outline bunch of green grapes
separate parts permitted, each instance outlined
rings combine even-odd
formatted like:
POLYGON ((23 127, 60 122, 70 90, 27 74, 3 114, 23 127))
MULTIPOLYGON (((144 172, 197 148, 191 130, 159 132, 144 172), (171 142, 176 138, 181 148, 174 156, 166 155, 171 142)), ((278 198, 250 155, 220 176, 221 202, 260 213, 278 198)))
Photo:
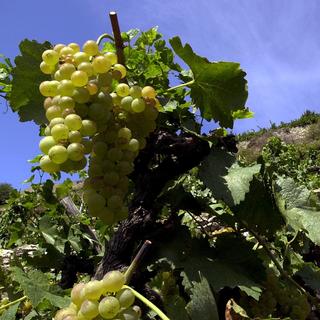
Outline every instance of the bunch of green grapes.
POLYGON ((98 320, 106 319, 123 320, 138 320, 141 316, 141 310, 139 306, 134 305, 135 297, 131 290, 127 288, 123 288, 125 281, 125 276, 119 271, 111 271, 106 274, 102 280, 93 280, 86 283, 79 283, 74 286, 71 292, 71 304, 66 308, 59 310, 55 316, 54 320, 89 320, 93 319, 98 320))
POLYGON ((128 175, 133 171, 134 167, 133 163, 139 152, 146 144, 146 139, 150 133, 155 130, 159 104, 155 91, 151 86, 141 87, 118 82, 126 76, 126 68, 117 62, 117 55, 111 52, 101 53, 96 41, 90 40, 83 45, 81 52, 78 44, 72 43, 67 46, 60 44, 56 45, 52 50, 47 50, 43 53, 40 68, 45 74, 51 74, 53 80, 41 82, 40 91, 45 98, 44 103, 48 124, 45 130, 45 136, 40 142, 39 146, 44 155, 40 160, 40 166, 43 171, 50 173, 62 171, 69 172, 81 170, 87 166, 87 159, 85 155, 89 155, 88 178, 85 182, 84 200, 88 206, 89 214, 102 219, 108 225, 127 217, 128 211, 125 201, 129 183, 128 175))
MULTIPOLYGON (((275 317, 288 317, 294 320, 305 320, 310 313, 311 309, 306 296, 299 291, 296 287, 286 282, 282 282, 272 271, 267 274, 267 279, 265 284, 265 288, 260 297, 259 301, 250 301, 246 309, 250 313, 252 317, 261 317, 263 318, 272 316, 275 317)), ((246 304, 244 298, 243 301, 239 303, 244 306, 246 304)))

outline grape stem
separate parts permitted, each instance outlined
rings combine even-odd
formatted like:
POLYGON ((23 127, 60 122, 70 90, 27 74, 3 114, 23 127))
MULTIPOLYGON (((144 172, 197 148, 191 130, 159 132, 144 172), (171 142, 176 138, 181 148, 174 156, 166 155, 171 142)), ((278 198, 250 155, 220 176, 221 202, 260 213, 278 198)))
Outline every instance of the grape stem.
POLYGON ((152 243, 151 241, 147 240, 146 240, 136 255, 128 268, 125 273, 126 284, 130 283, 131 278, 134 272, 137 268, 147 251, 152 243))
POLYGON ((114 41, 114 38, 110 35, 107 33, 103 33, 105 34, 100 35, 96 42, 99 46, 104 38, 105 40, 106 38, 112 40, 110 41, 114 41))
POLYGON ((193 85, 195 81, 194 79, 190 81, 176 86, 170 88, 166 91, 171 91, 176 89, 181 88, 192 85, 192 83, 193 85))
POLYGON ((163 320, 170 320, 159 308, 146 298, 138 292, 136 291, 132 288, 130 286, 124 285, 123 287, 131 290, 135 297, 142 301, 142 302, 152 310, 163 320))
POLYGON ((14 301, 8 303, 0 307, 0 311, 9 307, 13 305, 26 299, 27 299, 27 296, 24 296, 14 301))

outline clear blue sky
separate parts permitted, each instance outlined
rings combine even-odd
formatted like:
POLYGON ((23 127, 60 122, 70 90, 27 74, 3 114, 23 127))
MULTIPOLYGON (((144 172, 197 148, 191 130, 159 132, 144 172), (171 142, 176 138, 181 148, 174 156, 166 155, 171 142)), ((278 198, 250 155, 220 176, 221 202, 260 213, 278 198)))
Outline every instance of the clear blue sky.
MULTIPOLYGON (((212 60, 237 61, 247 73, 249 85, 249 99, 247 104, 256 114, 254 119, 237 122, 235 128, 236 132, 268 126, 270 120, 277 123, 294 119, 300 116, 306 108, 320 112, 320 2, 316 0, 303 1, 299 0, 163 0, 116 1, 108 0, 65 0, 43 1, 3 0, 1 6, 0 53, 12 58, 18 54, 18 44, 23 38, 35 39, 39 41, 48 40, 53 43, 83 42, 89 39, 96 39, 102 32, 111 32, 108 16, 108 11, 117 10, 122 31, 137 27, 144 30, 156 25, 166 38, 179 35, 183 41, 191 44, 195 52, 212 60)), ((8 182, 18 188, 22 187, 21 182, 29 176, 30 165, 26 162, 38 153, 38 127, 32 123, 20 123, 16 115, 10 112, 2 113, 6 108, 4 103, 0 100, 0 131, 1 137, 0 182, 8 182)))

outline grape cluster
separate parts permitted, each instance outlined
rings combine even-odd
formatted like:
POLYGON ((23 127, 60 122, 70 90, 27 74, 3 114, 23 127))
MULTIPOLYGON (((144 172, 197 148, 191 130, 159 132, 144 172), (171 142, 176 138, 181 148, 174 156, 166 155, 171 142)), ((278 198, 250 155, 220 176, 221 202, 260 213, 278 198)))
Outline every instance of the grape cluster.
POLYGON ((106 274, 102 280, 93 280, 86 283, 79 283, 74 286, 71 292, 71 304, 66 308, 59 310, 55 316, 54 320, 89 320, 93 319, 98 320, 106 319, 123 320, 136 320, 140 319, 141 313, 140 307, 134 305, 135 297, 131 290, 127 288, 123 288, 125 281, 125 276, 119 271, 111 271, 106 274))
POLYGON ((96 41, 90 40, 83 45, 81 52, 78 44, 72 43, 66 46, 61 44, 56 45, 53 49, 44 51, 42 56, 43 60, 40 65, 41 72, 52 75, 52 81, 45 81, 40 84, 40 92, 45 97, 44 104, 47 119, 49 123, 45 129, 45 136, 40 142, 39 146, 44 155, 40 160, 40 166, 43 171, 50 173, 62 171, 67 172, 77 171, 83 169, 88 165, 86 155, 90 154, 88 169, 88 178, 84 184, 85 191, 83 197, 88 206, 89 213, 95 217, 99 217, 108 225, 127 217, 128 209, 124 202, 128 189, 129 181, 128 176, 133 170, 133 163, 139 151, 145 147, 148 135, 155 130, 159 103, 157 99, 155 90, 150 86, 142 87, 121 82, 126 76, 126 68, 117 62, 117 55, 111 52, 101 53, 96 41))

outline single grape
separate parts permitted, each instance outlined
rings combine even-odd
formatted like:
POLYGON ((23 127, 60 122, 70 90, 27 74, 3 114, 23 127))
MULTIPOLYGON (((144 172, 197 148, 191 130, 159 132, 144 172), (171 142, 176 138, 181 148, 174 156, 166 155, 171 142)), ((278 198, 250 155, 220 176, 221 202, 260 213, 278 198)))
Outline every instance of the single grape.
POLYGON ((115 297, 111 296, 107 296, 100 301, 99 306, 99 314, 105 319, 111 319, 115 317, 118 313, 120 310, 120 304, 118 300, 115 297))
POLYGON ((129 95, 129 91, 130 89, 128 85, 124 83, 121 83, 117 85, 116 90, 115 90, 118 96, 123 97, 127 96, 129 95))
POLYGON ((50 106, 46 111, 46 118, 50 121, 55 118, 61 118, 62 114, 62 111, 60 107, 58 106, 50 106))
POLYGON ((62 80, 58 86, 58 91, 60 95, 65 96, 72 96, 74 92, 74 86, 71 80, 62 80))
POLYGON ((51 134, 51 130, 49 126, 46 126, 45 131, 44 132, 46 136, 50 136, 51 134))
POLYGON ((86 299, 91 300, 98 300, 101 296, 103 293, 103 284, 101 281, 97 280, 94 280, 90 281, 85 285, 84 292, 86 299))
POLYGON ((116 270, 115 270, 107 273, 102 280, 103 282, 104 293, 105 292, 116 292, 120 291, 122 287, 125 283, 125 276, 120 271, 116 270))
POLYGON ((68 158, 73 161, 80 161, 84 156, 84 146, 80 143, 71 143, 67 148, 68 158))
POLYGON ((58 53, 60 53, 61 49, 65 47, 65 45, 63 44, 59 44, 55 45, 53 50, 54 50, 58 53))
POLYGON ((56 141, 54 140, 52 136, 48 136, 43 138, 42 138, 39 144, 39 147, 41 151, 45 154, 48 154, 49 149, 55 145, 56 145, 56 141))
POLYGON ((68 154, 67 150, 64 146, 60 145, 56 145, 52 147, 49 149, 48 154, 50 158, 54 163, 61 164, 67 160, 68 158, 68 154))
POLYGON ((60 66, 59 71, 63 79, 67 79, 68 80, 70 79, 72 74, 76 71, 76 69, 74 65, 70 63, 65 63, 60 66))
POLYGON ((50 65, 43 61, 40 64, 40 70, 45 74, 50 74, 54 72, 55 68, 55 66, 54 65, 50 65))
POLYGON ((52 97, 58 94, 58 90, 59 82, 54 80, 52 81, 45 81, 40 84, 39 89, 41 94, 46 97, 52 97))
POLYGON ((108 148, 107 144, 102 141, 98 141, 94 143, 93 146, 92 150, 96 156, 97 155, 99 157, 103 157, 107 154, 108 150, 108 148))
POLYGON ((89 81, 86 86, 86 88, 88 91, 90 95, 94 95, 98 92, 99 88, 98 88, 97 84, 92 81, 89 81))
POLYGON ((62 124, 56 124, 53 128, 52 126, 51 133, 52 137, 57 141, 63 140, 67 140, 68 139, 69 131, 68 127, 66 125, 62 124))
POLYGON ((126 310, 122 311, 120 315, 122 320, 138 320, 139 318, 139 316, 137 312, 136 312, 132 309, 128 309, 126 310))
POLYGON ((84 291, 85 283, 79 282, 81 283, 76 284, 71 291, 71 299, 72 303, 73 303, 78 307, 80 307, 82 303, 85 299, 84 295, 84 291))
POLYGON ((131 106, 133 99, 131 96, 127 96, 122 98, 120 104, 122 108, 123 109, 127 111, 131 111, 131 106))
POLYGON ((109 149, 107 156, 107 158, 113 161, 117 161, 121 160, 123 155, 122 150, 121 150, 118 148, 114 147, 114 148, 109 149))
POLYGON ((80 130, 81 134, 84 136, 92 136, 96 133, 97 129, 96 125, 93 121, 89 120, 82 120, 82 126, 80 130))
POLYGON ((40 160, 40 167, 44 172, 51 173, 58 172, 59 170, 59 165, 55 163, 50 159, 48 155, 44 155, 40 160))
POLYGON ((71 80, 74 86, 78 87, 82 87, 86 85, 88 81, 88 76, 86 72, 77 70, 79 71, 75 71, 71 76, 71 80))
POLYGON ((60 70, 57 70, 54 74, 54 79, 58 81, 62 81, 64 79, 60 72, 60 70))
POLYGON ((107 58, 103 56, 98 56, 94 58, 92 62, 93 68, 96 73, 106 73, 111 68, 111 64, 107 58))
POLYGON ((93 40, 89 40, 85 42, 83 46, 83 51, 90 56, 93 56, 98 54, 99 52, 99 47, 97 43, 93 40))
POLYGON ((51 106, 53 105, 53 101, 52 103, 53 98, 49 97, 48 97, 46 98, 45 99, 43 105, 45 110, 46 110, 51 106))
POLYGON ((59 55, 56 51, 52 50, 45 50, 42 55, 42 58, 45 63, 49 65, 53 66, 58 63, 59 59, 59 55))
POLYGON ((130 96, 134 99, 137 98, 141 98, 142 94, 142 88, 139 86, 135 86, 137 85, 133 86, 132 86, 129 91, 130 96))
POLYGON ((64 118, 60 117, 56 117, 58 118, 54 118, 50 121, 49 126, 50 129, 57 124, 64 124, 64 118))
POLYGON ((129 289, 122 289, 117 293, 116 297, 119 301, 121 308, 126 308, 126 309, 133 305, 135 298, 135 297, 131 290, 129 289))
POLYGON ((64 120, 65 125, 70 129, 68 130, 79 130, 82 126, 82 121, 81 117, 76 114, 70 114, 66 116, 64 120))
MULTIPOLYGON (((80 311, 86 319, 91 319, 95 317, 99 314, 99 311, 98 306, 99 308, 99 304, 97 301, 85 300, 81 303, 80 311)), ((84 294, 86 297, 86 291, 84 287, 84 294)))
POLYGON ((59 106, 63 109, 68 109, 66 108, 73 109, 75 108, 75 103, 74 99, 68 96, 62 96, 59 101, 59 106))
POLYGON ((104 181, 106 185, 113 186, 117 185, 117 184, 119 181, 119 177, 118 173, 114 171, 109 171, 111 172, 106 172, 104 175, 104 181))
POLYGON ((75 63, 77 66, 84 62, 89 62, 90 60, 90 56, 84 52, 78 52, 74 54, 74 59, 75 63))
POLYGON ((147 98, 149 98, 154 99, 156 96, 156 92, 153 87, 149 86, 145 86, 142 90, 141 92, 142 96, 142 97, 147 98))
POLYGON ((71 114, 75 114, 75 110, 70 108, 67 108, 63 110, 62 113, 62 117, 64 117, 64 118, 71 114))
POLYGON ((69 134, 68 139, 70 143, 81 143, 82 139, 82 136, 80 132, 76 130, 74 131, 70 131, 69 134))
POLYGON ((136 139, 131 139, 129 142, 127 147, 129 151, 135 152, 139 150, 139 141, 136 139))
POLYGON ((71 43, 67 45, 69 46, 67 47, 70 47, 73 51, 75 53, 80 51, 80 46, 76 43, 71 43))
POLYGON ((117 165, 117 169, 120 175, 126 175, 130 174, 133 170, 133 166, 131 162, 125 161, 120 161, 117 165))
POLYGON ((129 141, 131 139, 132 135, 132 133, 130 129, 125 127, 120 129, 119 129, 118 133, 118 137, 121 138, 122 138, 129 141))
POLYGON ((134 112, 139 113, 144 111, 145 109, 145 101, 141 98, 135 98, 132 102, 131 107, 134 112))
POLYGON ((74 108, 76 113, 82 118, 86 117, 88 114, 89 109, 87 105, 85 104, 81 104, 77 103, 74 108))
POLYGON ((112 210, 118 209, 122 207, 123 206, 123 202, 121 197, 117 195, 113 195, 108 199, 107 203, 108 207, 112 210))
POLYGON ((117 59, 118 61, 116 53, 112 52, 108 52, 103 55, 109 60, 112 65, 117 63, 117 59))
POLYGON ((75 53, 73 49, 70 47, 66 46, 60 50, 60 57, 71 55, 73 55, 75 53))
POLYGON ((121 64, 116 64, 113 66, 113 70, 116 71, 120 72, 121 76, 121 79, 125 77, 126 75, 126 68, 121 64))
POLYGON ((81 87, 77 87, 73 92, 73 98, 75 101, 76 102, 82 104, 88 102, 90 99, 90 95, 89 91, 85 88, 81 87))
POLYGON ((68 315, 72 316, 77 314, 74 309, 68 307, 66 308, 65 308, 58 310, 56 314, 55 315, 54 320, 64 320, 68 315))
POLYGON ((114 92, 113 91, 110 95, 112 99, 113 103, 113 105, 117 106, 116 105, 120 106, 122 101, 122 98, 119 96, 114 92))
POLYGON ((106 73, 98 74, 97 78, 99 86, 102 87, 108 87, 112 85, 112 80, 113 82, 112 76, 110 72, 108 72, 106 73))

